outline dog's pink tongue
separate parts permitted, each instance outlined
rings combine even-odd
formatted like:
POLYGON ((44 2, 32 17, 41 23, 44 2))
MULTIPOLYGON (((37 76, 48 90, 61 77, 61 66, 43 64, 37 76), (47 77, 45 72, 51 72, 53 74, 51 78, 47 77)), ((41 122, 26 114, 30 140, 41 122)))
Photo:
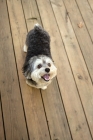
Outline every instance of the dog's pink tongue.
POLYGON ((42 77, 46 80, 49 80, 49 74, 46 74, 42 77))

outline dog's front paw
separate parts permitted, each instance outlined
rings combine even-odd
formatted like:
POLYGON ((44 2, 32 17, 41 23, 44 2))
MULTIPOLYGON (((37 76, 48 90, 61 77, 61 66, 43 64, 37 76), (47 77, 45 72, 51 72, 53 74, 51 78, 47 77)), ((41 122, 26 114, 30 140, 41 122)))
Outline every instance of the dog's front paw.
POLYGON ((47 86, 45 86, 40 89, 44 89, 43 90, 47 89, 47 86))

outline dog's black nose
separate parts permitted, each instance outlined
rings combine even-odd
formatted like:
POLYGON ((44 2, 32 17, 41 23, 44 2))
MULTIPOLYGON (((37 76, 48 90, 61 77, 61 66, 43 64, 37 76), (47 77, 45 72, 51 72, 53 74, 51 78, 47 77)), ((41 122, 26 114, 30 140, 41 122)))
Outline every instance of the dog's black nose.
POLYGON ((47 68, 44 70, 48 73, 50 70, 51 69, 47 68))

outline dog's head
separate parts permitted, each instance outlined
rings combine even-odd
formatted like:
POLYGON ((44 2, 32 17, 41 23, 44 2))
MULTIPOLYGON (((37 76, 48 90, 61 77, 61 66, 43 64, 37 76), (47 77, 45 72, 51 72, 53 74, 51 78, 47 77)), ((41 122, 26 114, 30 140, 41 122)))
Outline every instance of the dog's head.
POLYGON ((31 58, 27 64, 25 64, 24 69, 25 69, 24 74, 25 75, 27 79, 31 79, 35 81, 37 83, 43 83, 51 81, 57 74, 57 69, 54 64, 51 58, 48 57, 43 55, 38 55, 40 56, 35 56, 31 58))

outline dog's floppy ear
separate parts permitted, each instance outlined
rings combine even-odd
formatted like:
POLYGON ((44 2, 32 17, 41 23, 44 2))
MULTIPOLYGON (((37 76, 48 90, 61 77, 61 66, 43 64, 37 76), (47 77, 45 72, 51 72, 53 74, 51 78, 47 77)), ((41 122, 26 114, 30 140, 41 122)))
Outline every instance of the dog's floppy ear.
POLYGON ((31 79, 31 68, 29 64, 29 62, 25 62, 22 69, 24 75, 27 79, 31 79))

